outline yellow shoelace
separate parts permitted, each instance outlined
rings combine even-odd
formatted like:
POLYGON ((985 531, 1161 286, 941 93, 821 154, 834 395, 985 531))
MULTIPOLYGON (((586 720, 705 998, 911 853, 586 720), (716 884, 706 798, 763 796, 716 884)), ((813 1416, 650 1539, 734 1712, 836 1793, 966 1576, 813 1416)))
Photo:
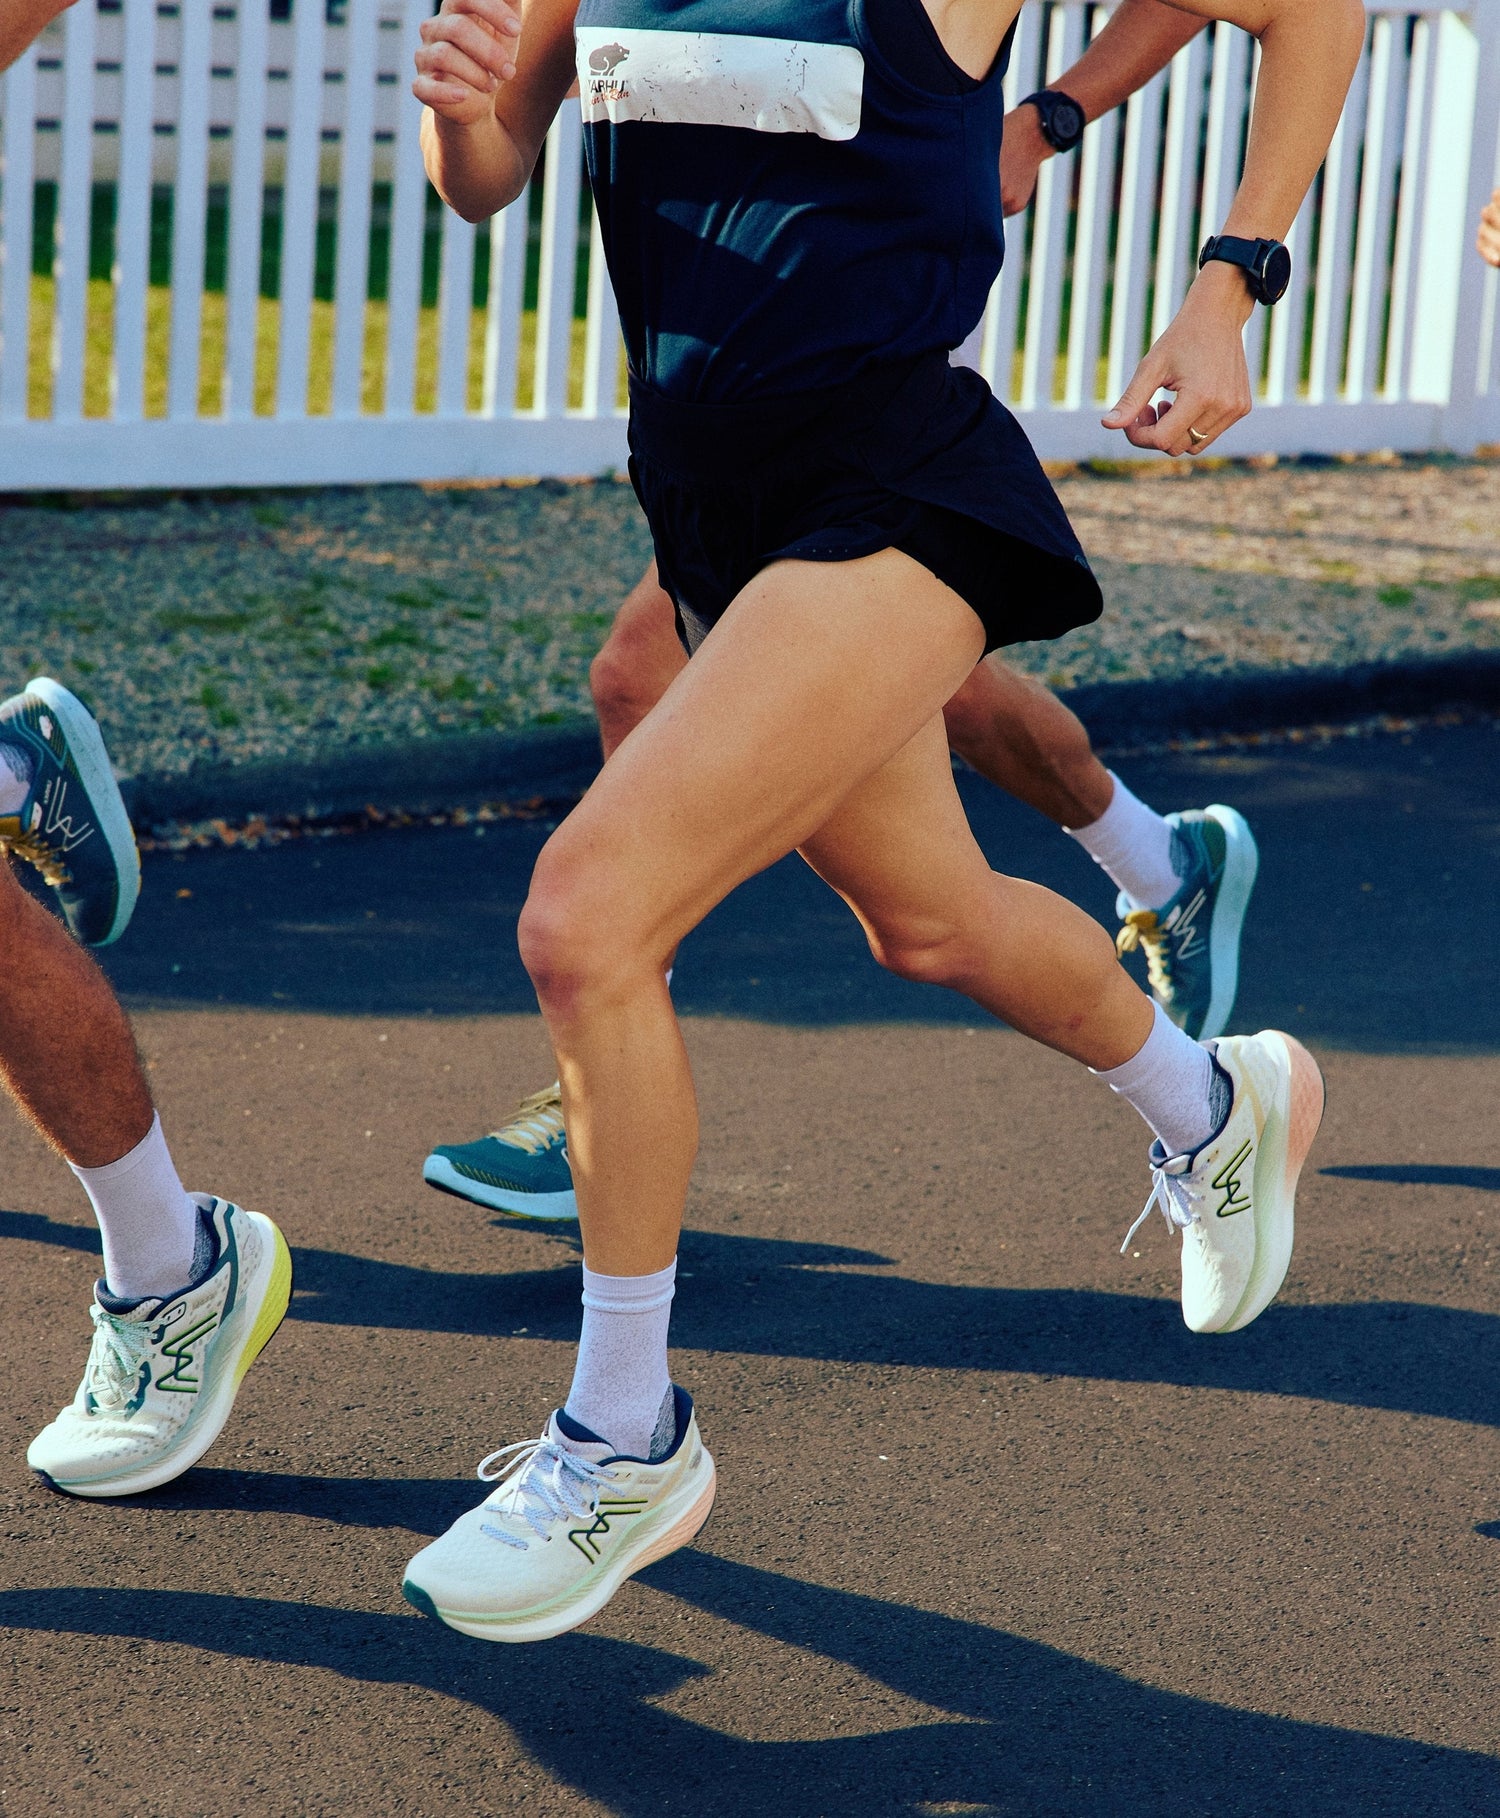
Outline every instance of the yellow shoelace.
POLYGON ((18 831, 14 833, 0 831, 0 849, 13 853, 35 867, 50 887, 56 889, 71 881, 71 873, 51 849, 33 834, 18 831))
POLYGON ((511 1121, 501 1129, 489 1133, 493 1138, 536 1155, 563 1132, 564 1127, 559 1084, 554 1083, 522 1100, 511 1121))
POLYGON ((1169 958, 1170 948, 1166 931, 1161 927, 1157 911, 1149 909, 1136 909, 1127 914, 1116 938, 1116 951, 1121 957, 1142 948, 1146 955, 1149 980, 1154 991, 1161 995, 1170 996, 1172 987, 1169 958))

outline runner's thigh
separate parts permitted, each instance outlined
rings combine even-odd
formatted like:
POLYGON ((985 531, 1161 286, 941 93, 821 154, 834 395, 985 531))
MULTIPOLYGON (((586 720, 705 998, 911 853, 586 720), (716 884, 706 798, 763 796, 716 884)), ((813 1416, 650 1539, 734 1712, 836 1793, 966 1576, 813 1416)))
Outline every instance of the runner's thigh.
POLYGON ((971 831, 954 780, 942 714, 932 717, 899 752, 852 790, 817 831, 799 846, 805 861, 853 908, 878 952, 894 943, 918 947, 964 921, 970 898, 993 882, 991 870, 971 831))
POLYGON ((561 897, 590 917, 600 936, 667 947, 687 932, 734 886, 788 852, 823 824, 852 788, 891 759, 940 708, 979 657, 984 635, 977 616, 957 595, 907 556, 888 550, 848 563, 781 562, 761 572, 735 600, 665 696, 618 751, 542 854, 533 888, 534 899, 561 897))

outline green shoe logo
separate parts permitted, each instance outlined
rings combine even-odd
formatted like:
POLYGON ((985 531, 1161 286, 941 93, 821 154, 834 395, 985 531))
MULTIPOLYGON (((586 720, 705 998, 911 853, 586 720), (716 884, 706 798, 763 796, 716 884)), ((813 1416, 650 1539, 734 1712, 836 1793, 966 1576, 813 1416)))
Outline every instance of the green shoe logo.
POLYGON ((600 1557, 599 1537, 607 1535, 611 1532, 611 1520, 642 1514, 647 1506, 647 1499, 602 1499, 598 1505, 592 1525, 585 1529, 570 1530, 569 1539, 592 1564, 600 1557))
POLYGON ((196 1361, 195 1347, 219 1324, 219 1313, 211 1312, 161 1346, 162 1354, 173 1360, 172 1368, 156 1380, 158 1390, 195 1394, 201 1385, 199 1377, 191 1373, 196 1361))
POLYGON ((1238 1176, 1238 1170, 1252 1154, 1253 1143, 1248 1138, 1212 1179, 1212 1186, 1224 1195, 1223 1203, 1216 1208, 1216 1217, 1225 1218, 1250 1208, 1251 1202, 1250 1196, 1244 1189, 1238 1176))

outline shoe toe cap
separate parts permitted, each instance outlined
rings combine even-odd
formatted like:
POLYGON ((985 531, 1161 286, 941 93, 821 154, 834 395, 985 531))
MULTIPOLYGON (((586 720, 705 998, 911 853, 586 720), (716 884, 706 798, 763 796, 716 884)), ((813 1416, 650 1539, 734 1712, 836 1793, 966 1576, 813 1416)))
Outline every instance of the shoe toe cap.
POLYGON ((403 1574, 409 1602, 418 1592, 417 1607, 425 1609, 424 1597, 442 1614, 500 1620, 530 1615, 570 1589, 584 1560, 565 1557, 573 1552, 560 1530, 549 1541, 527 1534, 525 1547, 511 1546, 483 1531, 496 1517, 482 1506, 465 1514, 442 1536, 414 1556, 403 1574))
POLYGON ((1253 1265, 1253 1254, 1241 1256, 1237 1249, 1212 1246, 1191 1229, 1183 1237, 1181 1313, 1188 1328, 1198 1334, 1220 1331, 1232 1318, 1243 1297, 1253 1265))
POLYGON ((153 1453, 149 1435, 105 1418, 77 1415, 70 1408, 35 1436, 27 1450, 28 1467, 60 1483, 100 1483, 139 1468, 153 1453))

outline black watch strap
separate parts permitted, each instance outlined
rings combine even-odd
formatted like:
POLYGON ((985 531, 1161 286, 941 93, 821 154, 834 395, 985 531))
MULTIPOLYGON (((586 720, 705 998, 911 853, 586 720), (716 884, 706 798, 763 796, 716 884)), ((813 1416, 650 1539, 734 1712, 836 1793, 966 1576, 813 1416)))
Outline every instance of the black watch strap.
POLYGON ((1210 237, 1204 244, 1197 263, 1200 270, 1210 261, 1220 261, 1242 267, 1252 294, 1258 302, 1267 306, 1274 305, 1287 290, 1291 273, 1290 254, 1284 244, 1274 239, 1249 239, 1222 235, 1210 237))
POLYGON ((1026 96, 1018 105, 1034 105, 1039 115, 1043 136, 1057 153, 1065 153, 1075 148, 1082 136, 1087 122, 1082 106, 1061 90, 1044 89, 1026 96))

